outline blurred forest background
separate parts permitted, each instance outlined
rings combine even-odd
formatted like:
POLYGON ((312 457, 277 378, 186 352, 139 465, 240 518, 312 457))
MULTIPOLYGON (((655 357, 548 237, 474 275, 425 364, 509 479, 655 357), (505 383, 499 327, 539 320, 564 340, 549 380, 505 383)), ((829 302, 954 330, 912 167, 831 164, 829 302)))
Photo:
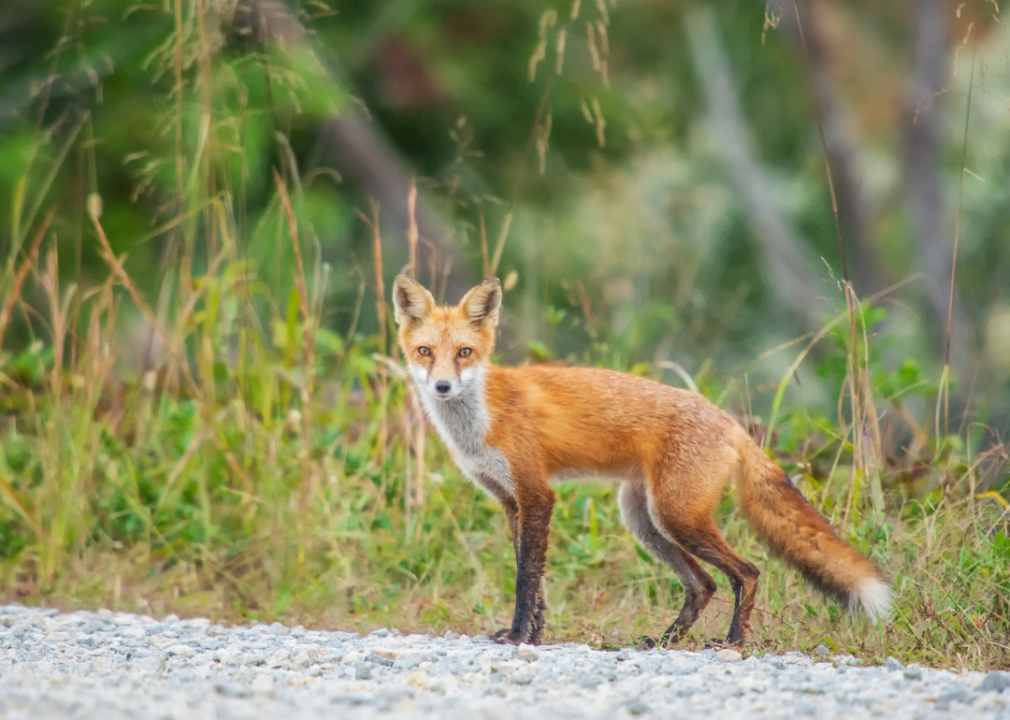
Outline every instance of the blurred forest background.
MULTIPOLYGON (((727 499, 719 513, 732 542, 765 569, 756 643, 769 649, 824 645, 873 657, 896 653, 939 664, 1008 664, 1010 350, 1010 30, 997 0, 733 0, 566 0, 559 2, 216 0, 5 0, 0 8, 0 347, 0 595, 20 601, 349 626, 490 632, 510 617, 511 547, 495 504, 462 480, 402 381, 386 295, 392 276, 408 267, 448 302, 492 272, 506 284, 501 361, 601 364, 696 388, 741 418, 845 537, 873 556, 895 582, 899 603, 894 622, 878 631, 825 602, 755 542, 727 499)), ((615 645, 665 626, 681 598, 676 579, 639 549, 619 523, 612 487, 566 484, 553 528, 551 635, 615 645)), ((731 605, 726 600, 698 630, 699 639, 723 631, 731 605)))

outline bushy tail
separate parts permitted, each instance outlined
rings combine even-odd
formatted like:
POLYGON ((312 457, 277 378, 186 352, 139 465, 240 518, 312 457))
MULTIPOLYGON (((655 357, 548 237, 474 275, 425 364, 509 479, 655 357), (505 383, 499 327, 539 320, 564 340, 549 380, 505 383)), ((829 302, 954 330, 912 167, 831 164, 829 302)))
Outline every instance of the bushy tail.
POLYGON ((739 499, 745 517, 770 548, 800 570, 807 580, 826 593, 847 601, 853 612, 860 604, 872 621, 887 618, 891 603, 891 590, 874 564, 851 546, 837 537, 827 523, 792 484, 783 471, 768 458, 745 433, 741 432, 738 448, 742 463, 738 486, 739 499))

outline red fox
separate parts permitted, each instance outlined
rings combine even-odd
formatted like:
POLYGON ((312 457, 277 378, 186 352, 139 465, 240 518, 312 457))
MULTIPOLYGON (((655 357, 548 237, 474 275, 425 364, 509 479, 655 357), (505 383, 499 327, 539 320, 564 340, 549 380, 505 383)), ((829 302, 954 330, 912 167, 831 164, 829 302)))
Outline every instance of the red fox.
POLYGON ((892 593, 874 564, 840 539, 736 421, 699 394, 606 369, 539 366, 508 368, 491 364, 503 292, 497 279, 488 279, 468 292, 457 306, 437 306, 431 294, 413 279, 400 274, 393 284, 393 299, 400 344, 423 406, 464 474, 500 502, 509 521, 517 562, 516 603, 511 627, 496 634, 498 642, 539 644, 543 636, 546 595, 543 578, 554 497, 550 482, 585 476, 611 479, 619 484, 618 501, 623 520, 642 545, 676 572, 686 593, 683 608, 660 639, 662 646, 682 639, 716 592, 716 583, 697 561, 702 560, 725 573, 736 597, 726 644, 742 644, 749 629, 760 570, 729 548, 711 518, 727 484, 735 481, 744 516, 771 548, 792 563, 818 589, 847 601, 853 611, 860 603, 871 620, 887 617, 892 593))

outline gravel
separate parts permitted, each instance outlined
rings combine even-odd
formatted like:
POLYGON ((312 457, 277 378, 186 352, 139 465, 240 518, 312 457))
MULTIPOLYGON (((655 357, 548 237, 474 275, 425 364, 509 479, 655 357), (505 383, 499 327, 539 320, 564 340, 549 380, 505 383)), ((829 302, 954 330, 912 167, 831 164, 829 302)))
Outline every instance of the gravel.
POLYGON ((891 657, 882 666, 862 667, 857 659, 821 652, 816 659, 797 653, 744 657, 736 650, 672 651, 596 651, 585 645, 502 646, 484 637, 407 635, 386 628, 367 635, 258 624, 248 627, 223 627, 201 619, 156 618, 108 611, 63 613, 44 609, 0 605, 0 718, 47 718, 260 719, 464 717, 468 720, 662 718, 684 716, 711 718, 767 717, 772 718, 1010 718, 1010 673, 949 672, 902 664, 891 657))

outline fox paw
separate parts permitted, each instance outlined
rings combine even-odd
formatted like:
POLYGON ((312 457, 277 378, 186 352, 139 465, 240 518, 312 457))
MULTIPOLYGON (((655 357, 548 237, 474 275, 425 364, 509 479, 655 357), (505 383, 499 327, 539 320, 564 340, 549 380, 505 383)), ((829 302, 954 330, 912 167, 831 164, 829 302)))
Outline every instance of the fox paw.
POLYGON ((544 608, 539 605, 534 614, 531 625, 530 636, 527 642, 531 645, 538 645, 542 643, 545 627, 544 608))
POLYGON ((651 650, 659 646, 659 641, 650 636, 642 635, 635 639, 633 643, 634 648, 640 650, 651 650))
POLYGON ((495 643, 502 644, 518 645, 523 644, 533 644, 528 636, 521 636, 513 635, 511 629, 505 628, 494 633, 491 638, 495 643))

